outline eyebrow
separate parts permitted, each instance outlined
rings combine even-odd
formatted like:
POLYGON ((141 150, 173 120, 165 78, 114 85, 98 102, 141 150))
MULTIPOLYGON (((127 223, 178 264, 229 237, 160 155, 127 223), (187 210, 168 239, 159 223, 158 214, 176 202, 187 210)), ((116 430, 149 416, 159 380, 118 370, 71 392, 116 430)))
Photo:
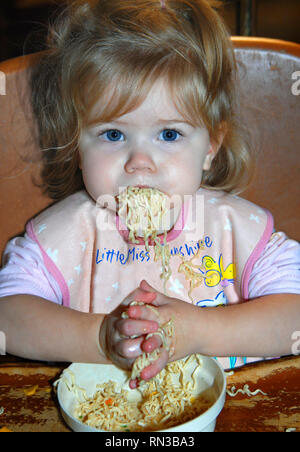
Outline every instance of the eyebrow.
POLYGON ((182 118, 175 118, 173 119, 158 119, 157 123, 161 124, 162 123, 168 124, 173 123, 189 124, 190 126, 190 123, 182 118))
MULTIPOLYGON (((154 125, 166 124, 186 124, 192 126, 192 125, 190 122, 186 121, 182 118, 166 119, 165 119, 160 118, 155 121, 154 125)), ((125 126, 130 124, 129 122, 116 119, 117 120, 114 120, 101 123, 104 124, 118 124, 123 125, 125 126)), ((101 124, 100 122, 99 125, 101 124)))

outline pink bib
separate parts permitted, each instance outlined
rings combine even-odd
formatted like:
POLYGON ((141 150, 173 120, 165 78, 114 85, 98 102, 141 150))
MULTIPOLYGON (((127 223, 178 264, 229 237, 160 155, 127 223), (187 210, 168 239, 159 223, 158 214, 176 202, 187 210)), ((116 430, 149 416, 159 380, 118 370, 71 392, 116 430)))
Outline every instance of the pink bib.
MULTIPOLYGON (((95 201, 84 191, 80 191, 47 209, 30 222, 27 227, 28 235, 37 242, 43 254, 46 266, 59 283, 62 291, 64 305, 85 312, 108 313, 115 309, 139 284, 143 278, 158 291, 164 293, 164 281, 161 277, 161 262, 154 260, 154 246, 150 244, 150 251, 146 250, 143 240, 136 244, 128 243, 128 231, 114 212, 96 205, 95 201)), ((248 297, 248 281, 254 264, 266 245, 273 231, 273 219, 269 213, 244 199, 218 191, 200 189, 196 194, 186 199, 177 222, 167 236, 167 243, 171 254, 170 263, 172 274, 166 284, 166 295, 186 301, 202 307, 224 305, 228 303, 237 303, 248 297), (182 270, 185 261, 191 261, 197 286, 191 291, 190 281, 182 270)), ((163 244, 163 236, 159 237, 163 244)))

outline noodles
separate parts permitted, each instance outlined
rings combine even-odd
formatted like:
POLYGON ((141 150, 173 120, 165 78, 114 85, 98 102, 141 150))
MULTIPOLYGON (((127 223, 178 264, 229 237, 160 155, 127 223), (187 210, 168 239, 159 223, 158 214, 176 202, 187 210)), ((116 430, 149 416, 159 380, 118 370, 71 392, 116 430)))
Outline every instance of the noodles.
POLYGON ((255 396, 259 393, 266 396, 267 394, 262 391, 263 390, 258 389, 254 391, 252 391, 249 389, 249 385, 245 384, 243 388, 244 389, 236 389, 235 385, 230 388, 232 389, 227 389, 227 391, 226 391, 229 396, 234 397, 239 393, 247 395, 248 397, 255 396))
MULTIPOLYGON (((139 233, 143 232, 146 250, 149 251, 149 239, 154 243, 154 261, 160 261, 162 266, 162 272, 160 276, 164 281, 164 294, 167 295, 166 285, 172 274, 170 264, 171 252, 166 240, 167 232, 163 224, 163 220, 164 216, 167 212, 168 197, 163 193, 156 189, 150 188, 128 187, 117 196, 119 216, 125 218, 125 222, 129 232, 129 240, 134 243, 139 244, 137 237, 139 233), (163 245, 158 237, 158 230, 163 228, 164 232, 163 245)), ((203 275, 198 269, 205 270, 206 267, 193 264, 193 260, 199 257, 198 256, 203 247, 199 246, 199 250, 195 256, 188 261, 181 257, 182 261, 178 269, 178 273, 184 273, 186 279, 190 284, 188 295, 193 303, 192 295, 192 291, 203 283, 204 279, 203 275)))
POLYGON ((92 398, 88 398, 83 402, 79 402, 78 406, 75 409, 74 415, 81 421, 91 426, 109 431, 114 431, 118 425, 117 430, 125 431, 125 425, 127 426, 131 419, 135 419, 140 416, 137 404, 128 402, 127 395, 128 391, 123 388, 119 394, 117 391, 117 383, 110 381, 102 385, 99 385, 98 389, 92 398))
MULTIPOLYGON (((155 349, 152 353, 142 353, 135 361, 132 369, 131 380, 135 380, 136 378, 140 378, 140 374, 143 369, 148 366, 157 359, 160 353, 160 349, 155 349)), ((171 339, 174 335, 174 322, 171 318, 170 320, 158 328, 156 332, 148 334, 145 339, 146 340, 155 335, 157 335, 161 338, 162 342, 162 346, 168 351, 170 350, 169 345, 168 339, 171 339)), ((136 305, 140 305, 145 306, 150 309, 159 317, 157 309, 152 305, 133 301, 130 306, 136 305)), ((128 314, 125 312, 122 313, 122 318, 128 318, 128 314)), ((135 338, 137 336, 131 336, 131 338, 135 338)))
POLYGON ((181 257, 182 261, 181 265, 179 267, 178 272, 180 273, 184 273, 185 277, 186 280, 190 282, 190 287, 188 293, 189 298, 193 302, 192 296, 191 296, 193 289, 200 286, 203 282, 204 278, 203 274, 199 273, 199 271, 195 271, 199 269, 205 270, 205 267, 201 265, 197 264, 193 264, 193 260, 198 258, 201 250, 200 246, 199 249, 196 255, 194 256, 189 260, 185 260, 181 257))
POLYGON ((78 402, 74 412, 75 417, 87 425, 106 431, 152 431, 166 429, 187 421, 203 413, 212 405, 213 401, 209 401, 199 394, 197 379, 197 374, 201 368, 201 359, 196 354, 189 357, 170 363, 154 378, 134 391, 125 390, 126 384, 121 387, 115 382, 111 381, 98 385, 95 394, 89 398, 83 389, 76 387, 74 380, 74 374, 68 369, 64 372, 61 378, 75 395, 78 402), (137 400, 132 400, 132 392, 138 395, 137 400), (71 376, 71 384, 67 377, 71 376))
MULTIPOLYGON (((135 380, 136 378, 140 378, 140 374, 143 369, 148 366, 157 359, 160 353, 160 349, 158 348, 150 353, 142 353, 135 361, 132 369, 131 380, 135 380)), ((159 328, 157 332, 151 333, 146 336, 146 340, 152 336, 157 335, 161 336, 162 342, 162 346, 169 352, 169 344, 166 338, 171 338, 174 334, 174 323, 172 319, 166 323, 159 328)))
POLYGON ((145 239, 146 246, 148 246, 148 239, 156 237, 156 231, 163 227, 162 222, 163 216, 167 211, 167 196, 158 190, 151 188, 127 187, 117 198, 119 205, 119 215, 124 217, 126 220, 126 224, 129 230, 129 238, 132 242, 139 243, 136 237, 138 233, 142 231, 145 239))
POLYGON ((168 197, 157 189, 149 188, 127 187, 127 189, 121 192, 117 199, 119 206, 119 216, 125 218, 126 225, 129 230, 129 240, 134 243, 138 244, 137 235, 142 232, 144 238, 146 250, 149 251, 149 238, 154 242, 155 261, 160 260, 162 265, 162 272, 160 276, 164 281, 164 293, 166 293, 166 284, 171 275, 171 269, 169 263, 171 257, 169 247, 166 241, 167 231, 164 230, 163 246, 158 237, 158 232, 160 228, 164 228, 163 221, 163 217, 167 212, 167 205, 168 197))

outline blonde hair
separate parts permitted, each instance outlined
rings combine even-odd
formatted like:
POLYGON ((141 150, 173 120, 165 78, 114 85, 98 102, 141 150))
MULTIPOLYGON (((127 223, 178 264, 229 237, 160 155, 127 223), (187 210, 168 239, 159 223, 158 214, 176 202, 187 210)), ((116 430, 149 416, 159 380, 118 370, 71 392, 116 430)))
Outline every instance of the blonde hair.
POLYGON ((227 30, 217 10, 220 2, 204 0, 168 0, 162 5, 159 0, 74 0, 63 10, 49 30, 48 48, 32 75, 32 101, 39 128, 40 142, 44 163, 42 173, 44 190, 52 199, 59 200, 84 187, 79 168, 78 141, 83 127, 93 123, 112 120, 132 110, 142 103, 154 82, 163 76, 167 81, 179 112, 195 125, 204 125, 208 130, 212 140, 217 140, 222 127, 226 131, 223 143, 209 171, 204 172, 201 186, 228 191, 239 191, 248 181, 253 161, 247 141, 236 118, 235 81, 236 68, 233 50, 227 30), (109 85, 115 90, 109 100, 103 101, 109 85), (90 116, 97 101, 97 117, 90 116))

